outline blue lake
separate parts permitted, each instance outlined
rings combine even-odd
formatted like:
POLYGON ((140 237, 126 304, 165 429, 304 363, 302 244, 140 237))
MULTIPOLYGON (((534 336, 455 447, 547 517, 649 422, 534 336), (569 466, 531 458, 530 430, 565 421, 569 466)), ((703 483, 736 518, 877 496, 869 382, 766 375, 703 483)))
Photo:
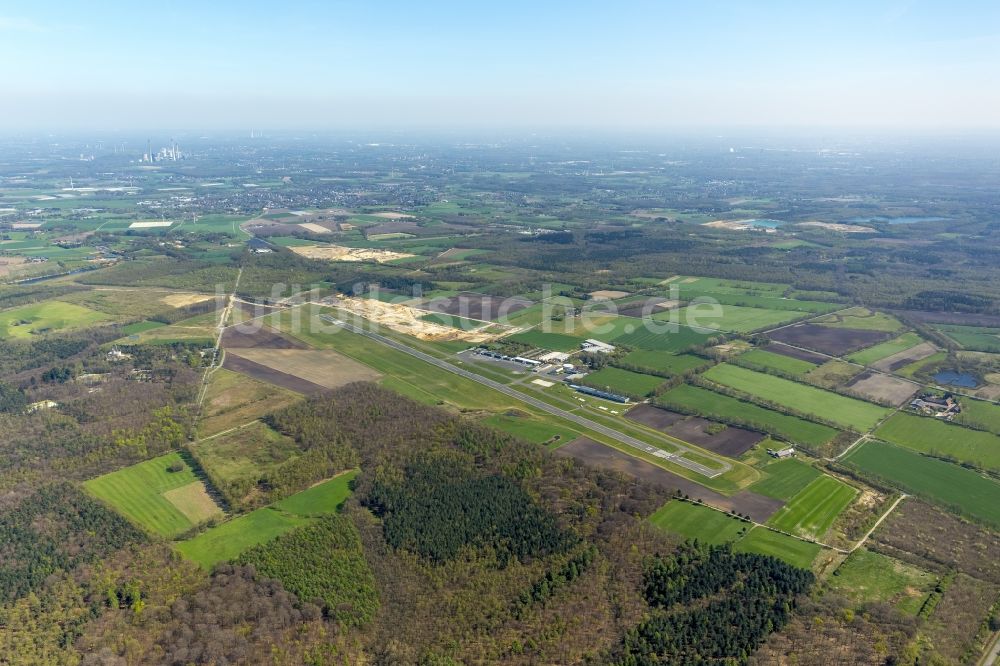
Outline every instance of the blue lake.
POLYGON ((940 384, 947 385, 956 386, 964 388, 974 388, 978 386, 979 382, 976 376, 969 373, 961 373, 949 370, 943 370, 934 375, 933 379, 940 384))
POLYGON ((942 217, 920 217, 908 216, 898 217, 870 216, 868 217, 858 217, 852 218, 848 221, 855 223, 861 223, 884 222, 891 224, 909 224, 925 222, 941 222, 948 221, 952 218, 942 217))

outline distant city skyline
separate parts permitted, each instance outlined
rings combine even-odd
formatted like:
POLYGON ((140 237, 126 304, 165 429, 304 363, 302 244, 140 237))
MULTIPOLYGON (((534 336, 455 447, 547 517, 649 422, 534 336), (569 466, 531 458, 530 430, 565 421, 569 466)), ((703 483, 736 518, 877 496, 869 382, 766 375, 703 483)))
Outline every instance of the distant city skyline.
POLYGON ((156 6, 121 2, 72 3, 41 0, 31 4, 0 2, 0 76, 3 80, 0 131, 42 130, 249 129, 581 129, 657 131, 691 127, 835 127, 938 131, 1000 128, 1000 4, 990 2, 850 1, 837 3, 703 1, 681 2, 405 2, 175 2, 156 6))

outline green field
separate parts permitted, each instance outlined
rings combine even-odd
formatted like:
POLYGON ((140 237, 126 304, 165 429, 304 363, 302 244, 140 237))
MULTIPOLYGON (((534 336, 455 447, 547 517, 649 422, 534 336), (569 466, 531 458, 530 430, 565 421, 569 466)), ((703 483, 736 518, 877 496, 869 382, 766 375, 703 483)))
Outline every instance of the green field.
POLYGON ((954 418, 956 422, 967 424, 988 430, 993 433, 1000 434, 1000 405, 980 400, 965 398, 961 401, 962 412, 954 418))
POLYGON ((816 544, 800 540, 768 529, 764 527, 755 527, 743 538, 735 543, 734 550, 741 552, 747 552, 773 556, 800 568, 809 569, 819 553, 822 551, 822 547, 816 544))
POLYGON ((881 442, 869 441, 849 453, 844 461, 913 493, 927 498, 1000 528, 1000 484, 973 471, 902 448, 881 442))
POLYGON ((486 325, 483 322, 444 313, 431 313, 426 315, 421 316, 420 320, 469 331, 486 325))
POLYGON ((146 320, 130 324, 123 327, 122 332, 127 335, 136 335, 155 329, 160 328, 167 325, 161 322, 151 321, 146 320))
POLYGON ((874 312, 862 307, 852 307, 840 312, 834 313, 815 319, 813 323, 836 328, 847 328, 886 332, 895 332, 902 328, 902 324, 891 316, 878 312, 874 312))
POLYGON ((952 424, 933 418, 904 413, 898 413, 882 424, 875 432, 876 436, 889 442, 924 453, 953 458, 959 462, 970 463, 982 469, 1000 470, 1000 437, 991 433, 975 430, 952 424))
POLYGON ((679 321, 687 325, 734 332, 749 332, 774 327, 803 317, 806 313, 786 310, 778 310, 730 305, 720 305, 721 316, 716 317, 711 315, 711 308, 704 304, 692 304, 679 309, 678 313, 679 321))
POLYGON ((579 434, 572 430, 555 425, 547 421, 529 416, 513 416, 506 414, 498 414, 483 420, 485 424, 535 444, 549 444, 558 445, 575 439, 579 434))
POLYGON ((812 482, 822 476, 821 472, 811 465, 793 458, 787 458, 768 465, 761 470, 768 476, 750 486, 751 491, 781 500, 790 500, 812 482))
POLYGON ((679 292, 680 298, 686 301, 701 297, 715 299, 722 305, 742 306, 775 310, 794 311, 803 314, 809 313, 822 314, 838 308, 840 305, 823 302, 804 300, 774 296, 742 294, 723 292, 682 285, 679 292))
POLYGON ((301 454, 301 450, 294 440, 275 431, 262 422, 258 421, 251 425, 222 435, 191 444, 191 450, 208 474, 221 485, 242 481, 250 487, 254 487, 261 476, 289 460, 301 454))
MULTIPOLYGON (((177 499, 173 502, 165 496, 165 492, 189 486, 195 492, 204 493, 204 486, 177 452, 173 452, 84 482, 85 489, 148 531, 161 536, 170 537, 183 533, 197 524, 191 518, 182 511, 183 505, 177 499), (171 465, 181 465, 183 470, 175 472, 167 471, 171 465)), ((213 504, 205 507, 205 518, 221 515, 221 510, 213 504)))
POLYGON ((848 356, 848 360, 865 365, 870 364, 911 348, 919 344, 923 341, 919 335, 913 332, 908 332, 898 337, 893 339, 854 353, 848 356))
POLYGON ((606 367, 585 377, 585 383, 600 389, 623 394, 642 397, 651 393, 665 380, 661 377, 637 373, 613 367, 606 367))
POLYGON ((641 325, 635 331, 621 335, 615 338, 615 344, 623 345, 635 349, 668 352, 681 352, 694 346, 703 345, 710 338, 718 334, 714 332, 699 332, 685 326, 679 326, 674 330, 670 330, 666 325, 660 324, 665 330, 651 329, 641 325))
POLYGON ((0 312, 0 339, 15 338, 29 338, 34 335, 74 328, 86 327, 108 319, 105 314, 75 304, 58 301, 44 301, 0 312))
POLYGON ((1000 352, 1000 328, 937 324, 933 327, 943 333, 967 350, 997 353, 1000 352))
POLYGON ((357 475, 357 470, 353 470, 335 477, 275 503, 272 507, 287 513, 302 517, 311 517, 333 512, 351 495, 351 483, 357 475))
POLYGON ((679 500, 671 500, 650 516, 649 521, 655 526, 666 531, 677 533, 685 537, 713 544, 719 544, 736 541, 750 525, 719 511, 708 507, 679 500))
POLYGON ((828 580, 830 588, 859 603, 871 603, 878 602, 890 604, 908 615, 916 615, 924 601, 935 586, 938 579, 936 575, 884 555, 859 548, 845 560, 828 580))
POLYGON ((753 349, 737 357, 741 362, 767 370, 775 370, 782 373, 794 375, 803 375, 818 367, 814 364, 806 361, 781 354, 772 353, 762 349, 753 349))
POLYGON ((841 512, 847 508, 857 495, 857 490, 832 477, 824 475, 815 479, 805 488, 797 494, 768 521, 769 525, 789 533, 819 539, 825 535, 841 512))
POLYGON ((697 356, 685 354, 677 355, 659 351, 637 350, 631 352, 622 358, 622 363, 654 372, 667 373, 673 375, 682 374, 687 371, 701 369, 712 362, 697 356))
POLYGON ((324 482, 274 504, 240 516, 200 533, 188 540, 175 544, 176 549, 186 557, 209 569, 217 563, 231 560, 250 547, 267 542, 294 528, 311 523, 315 516, 335 511, 350 494, 350 483, 358 472, 351 471, 324 482))
POLYGON ((737 420, 744 424, 761 424, 787 440, 807 445, 820 446, 827 443, 837 435, 838 431, 825 425, 813 423, 795 416, 788 415, 706 389, 689 385, 682 384, 657 397, 658 403, 668 407, 674 406, 684 411, 693 411, 712 417, 737 420))
POLYGON ((665 286, 675 286, 680 289, 682 294, 686 290, 697 290, 715 293, 723 293, 743 295, 755 295, 779 298, 791 287, 787 284, 763 282, 744 280, 734 280, 722 278, 700 277, 678 275, 661 282, 665 286))
POLYGON ((707 379, 805 414, 815 415, 837 424, 859 431, 869 430, 890 413, 890 409, 782 378, 753 371, 729 364, 721 364, 710 369, 703 374, 707 379))

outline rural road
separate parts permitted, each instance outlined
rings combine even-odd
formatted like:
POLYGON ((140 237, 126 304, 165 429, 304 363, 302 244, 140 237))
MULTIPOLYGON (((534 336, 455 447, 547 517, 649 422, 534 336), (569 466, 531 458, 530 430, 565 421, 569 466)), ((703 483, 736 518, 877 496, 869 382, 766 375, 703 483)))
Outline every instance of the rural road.
MULTIPOLYGON (((483 385, 553 415, 575 423, 630 447, 669 461, 709 478, 714 478, 731 469, 731 464, 721 460, 717 461, 723 466, 721 470, 713 469, 701 464, 687 459, 677 453, 670 453, 630 436, 522 393, 506 385, 461 368, 415 349, 397 341, 339 320, 329 315, 320 315, 323 320, 407 354, 447 371, 483 385)), ((682 451, 694 452, 681 445, 674 445, 682 451)))
POLYGON ((994 666, 1000 662, 1000 633, 996 633, 993 637, 993 642, 982 659, 978 662, 977 666, 994 666))
POLYGON ((866 534, 851 548, 850 552, 853 552, 862 546, 891 513, 895 510, 902 501, 909 496, 903 493, 876 522, 866 534))

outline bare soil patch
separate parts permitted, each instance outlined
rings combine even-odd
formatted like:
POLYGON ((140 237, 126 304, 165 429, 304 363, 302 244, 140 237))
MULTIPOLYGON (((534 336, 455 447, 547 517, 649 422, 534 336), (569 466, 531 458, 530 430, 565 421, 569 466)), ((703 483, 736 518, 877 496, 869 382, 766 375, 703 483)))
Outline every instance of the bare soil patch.
POLYGON ((626 297, 630 295, 629 292, 614 290, 598 290, 589 293, 591 299, 596 301, 603 300, 612 300, 626 297))
POLYGON ((765 347, 766 351, 790 357, 819 365, 821 365, 829 359, 825 356, 802 349, 800 349, 779 343, 770 343, 765 347))
POLYGON ((888 401, 897 406, 909 399, 919 387, 911 383, 892 376, 870 372, 863 372, 844 386, 849 389, 874 399, 888 401))
POLYGON ((311 395, 327 391, 325 387, 302 379, 293 375, 279 371, 241 357, 231 353, 227 353, 222 367, 229 370, 240 373, 261 381, 305 395, 311 395))
POLYGON ((515 297, 505 298, 472 292, 464 292, 446 299, 434 299, 433 304, 433 310, 437 312, 487 321, 497 320, 503 313, 508 315, 533 305, 532 301, 515 297))
MULTIPOLYGON (((431 312, 414 308, 404 304, 383 302, 378 300, 347 297, 339 297, 334 304, 339 307, 396 331, 425 340, 449 341, 456 340, 478 343, 490 341, 498 337, 497 333, 488 332, 484 330, 494 326, 485 322, 482 327, 466 330, 444 324, 424 320, 431 312)), ((442 312, 437 307, 434 312, 442 312)))
POLYGON ((682 440, 728 457, 738 457, 764 439, 765 435, 747 429, 731 426, 711 435, 709 428, 718 424, 712 421, 698 417, 684 415, 647 404, 642 404, 629 411, 626 416, 631 419, 682 440))
POLYGON ((302 223, 298 223, 300 227, 308 231, 319 234, 325 234, 332 233, 331 229, 325 226, 323 226, 317 223, 309 222, 302 223))
POLYGON ((768 337, 772 340, 809 349, 834 356, 839 356, 877 343, 892 337, 896 334, 870 330, 831 327, 807 323, 790 325, 767 333, 768 337))
POLYGON ((403 219, 411 219, 415 217, 410 214, 402 213, 398 212, 384 211, 385 212, 372 213, 373 216, 394 220, 403 219))
POLYGON ((749 515, 757 522, 764 522, 782 506, 785 502, 746 491, 741 492, 729 497, 720 494, 685 478, 585 437, 580 437, 555 450, 555 454, 574 458, 586 464, 623 473, 657 485, 668 490, 677 490, 693 499, 698 499, 712 506, 727 511, 735 510, 739 513, 749 515))
POLYGON ((266 348, 271 349, 307 349, 306 345, 300 341, 288 338, 267 326, 254 327, 250 326, 237 326, 225 329, 222 338, 222 347, 228 349, 266 348))
POLYGON ((415 256, 411 254, 381 249, 363 248, 353 248, 335 245, 311 245, 309 246, 295 246, 288 249, 299 255, 311 259, 341 262, 357 262, 370 261, 378 263, 415 256))
POLYGON ((215 298, 215 296, 208 294, 186 293, 170 293, 159 300, 165 304, 177 308, 184 307, 215 298))
POLYGON ((664 409, 659 408, 649 404, 640 404, 627 412, 625 416, 634 421, 661 431, 665 432, 667 428, 685 419, 686 415, 664 409))
POLYGON ((227 357, 234 355, 277 371, 285 373, 327 389, 336 388, 357 381, 374 381, 380 378, 381 374, 370 368, 330 350, 274 349, 254 348, 229 349, 227 357))
POLYGON ((214 517, 221 516, 223 512, 215 501, 209 495, 203 482, 195 481, 189 484, 180 487, 165 491, 162 496, 182 513, 192 523, 197 525, 214 517))
POLYGON ((925 342, 907 350, 902 351, 885 358, 873 364, 874 368, 887 372, 895 371, 912 363, 929 357, 936 353, 936 349, 931 343, 925 342))
POLYGON ((640 318, 678 307, 681 301, 658 297, 650 297, 650 298, 625 304, 618 311, 618 315, 640 318))
POLYGON ((0 276, 6 276, 14 272, 19 268, 23 266, 27 261, 25 257, 0 257, 0 276))

